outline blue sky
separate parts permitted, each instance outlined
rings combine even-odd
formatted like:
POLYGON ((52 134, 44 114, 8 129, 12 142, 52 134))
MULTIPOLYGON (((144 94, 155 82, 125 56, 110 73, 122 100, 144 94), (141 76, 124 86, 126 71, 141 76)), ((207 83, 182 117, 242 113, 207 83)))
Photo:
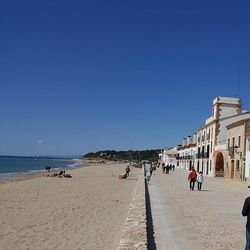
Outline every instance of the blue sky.
POLYGON ((183 137, 193 133, 211 113, 211 102, 217 96, 226 96, 237 97, 238 72, 240 68, 240 96, 246 109, 250 110, 250 1, 103 1, 77 1, 56 0, 44 1, 20 1, 2 0, 0 10, 0 155, 67 154, 80 154, 103 149, 114 149, 118 150, 159 148, 180 143, 183 137))

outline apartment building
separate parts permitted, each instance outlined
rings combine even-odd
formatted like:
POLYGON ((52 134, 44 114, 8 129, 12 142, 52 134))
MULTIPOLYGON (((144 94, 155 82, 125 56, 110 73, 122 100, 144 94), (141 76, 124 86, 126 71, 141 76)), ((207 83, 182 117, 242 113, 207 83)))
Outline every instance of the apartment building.
POLYGON ((167 147, 169 148, 165 148, 159 155, 160 161, 161 163, 165 163, 165 165, 169 164, 170 165, 175 165, 176 167, 177 163, 176 157, 177 155, 177 147, 167 147))
POLYGON ((197 152, 195 162, 195 167, 197 171, 201 171, 205 174, 212 176, 225 176, 225 170, 227 155, 228 154, 227 147, 227 126, 235 122, 245 119, 250 118, 250 113, 242 109, 241 99, 237 98, 222 97, 218 97, 213 100, 212 111, 212 116, 206 120, 204 125, 197 130, 196 149, 197 152))
POLYGON ((244 119, 231 124, 227 126, 227 151, 228 153, 226 159, 225 177, 229 179, 240 180, 245 180, 250 177, 250 119, 244 119))
POLYGON ((193 135, 195 136, 188 136, 187 138, 183 138, 183 140, 182 145, 178 145, 177 150, 178 150, 176 160, 177 158, 177 167, 186 170, 191 170, 191 169, 194 165, 196 154, 196 134, 193 135))

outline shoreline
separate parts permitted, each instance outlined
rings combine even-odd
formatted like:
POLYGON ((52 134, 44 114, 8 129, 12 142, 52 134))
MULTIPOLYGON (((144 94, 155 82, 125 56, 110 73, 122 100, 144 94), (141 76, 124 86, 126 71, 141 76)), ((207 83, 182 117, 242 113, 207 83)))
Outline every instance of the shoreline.
POLYGON ((44 171, 46 170, 38 170, 35 172, 30 172, 32 173, 26 172, 28 173, 25 172, 22 174, 6 178, 0 179, 0 185, 8 183, 16 182, 33 179, 44 177, 51 177, 52 174, 57 173, 61 170, 65 170, 66 172, 67 173, 73 171, 71 170, 75 170, 91 166, 101 166, 105 167, 107 165, 121 165, 125 163, 121 162, 114 162, 108 161, 104 164, 100 161, 91 160, 85 159, 71 159, 80 162, 82 162, 82 164, 75 167, 64 167, 54 168, 49 172, 44 171))
POLYGON ((47 177, 47 175, 51 175, 51 174, 59 172, 60 170, 71 171, 71 170, 81 168, 89 165, 89 163, 84 160, 80 159, 71 159, 68 161, 73 163, 72 164, 67 166, 57 167, 53 168, 52 167, 50 172, 47 172, 44 167, 44 169, 31 170, 18 173, 15 174, 14 173, 12 172, 8 173, 0 173, 3 174, 13 174, 14 175, 3 178, 0 178, 0 185, 6 183, 11 182, 22 181, 24 180, 38 178, 43 177, 47 177), (76 167, 72 165, 76 164, 79 163, 76 167))

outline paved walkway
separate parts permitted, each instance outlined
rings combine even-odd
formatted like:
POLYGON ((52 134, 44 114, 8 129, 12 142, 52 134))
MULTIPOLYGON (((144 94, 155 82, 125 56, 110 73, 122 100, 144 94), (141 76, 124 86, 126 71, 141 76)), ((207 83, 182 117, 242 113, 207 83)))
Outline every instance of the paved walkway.
POLYGON ((189 191, 187 178, 188 172, 183 170, 176 170, 168 175, 162 173, 159 167, 154 175, 153 175, 149 185, 149 191, 153 220, 154 234, 157 250, 199 250, 203 249, 216 250, 226 250, 233 249, 237 250, 244 249, 245 239, 245 226, 246 218, 241 216, 241 210, 245 197, 250 196, 250 189, 247 188, 247 184, 239 181, 232 181, 219 178, 206 177, 202 187, 204 191, 189 191))

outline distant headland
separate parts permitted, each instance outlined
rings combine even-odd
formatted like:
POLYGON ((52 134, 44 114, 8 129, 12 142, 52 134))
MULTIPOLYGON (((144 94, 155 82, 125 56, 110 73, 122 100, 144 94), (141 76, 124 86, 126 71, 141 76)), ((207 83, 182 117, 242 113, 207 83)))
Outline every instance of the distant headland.
POLYGON ((130 161, 136 161, 140 162, 142 160, 155 161, 159 159, 159 154, 161 151, 161 149, 153 149, 149 150, 141 150, 143 151, 136 150, 120 151, 110 150, 106 150, 94 152, 90 152, 81 157, 87 159, 102 159, 114 161, 125 161, 123 160, 130 161))

